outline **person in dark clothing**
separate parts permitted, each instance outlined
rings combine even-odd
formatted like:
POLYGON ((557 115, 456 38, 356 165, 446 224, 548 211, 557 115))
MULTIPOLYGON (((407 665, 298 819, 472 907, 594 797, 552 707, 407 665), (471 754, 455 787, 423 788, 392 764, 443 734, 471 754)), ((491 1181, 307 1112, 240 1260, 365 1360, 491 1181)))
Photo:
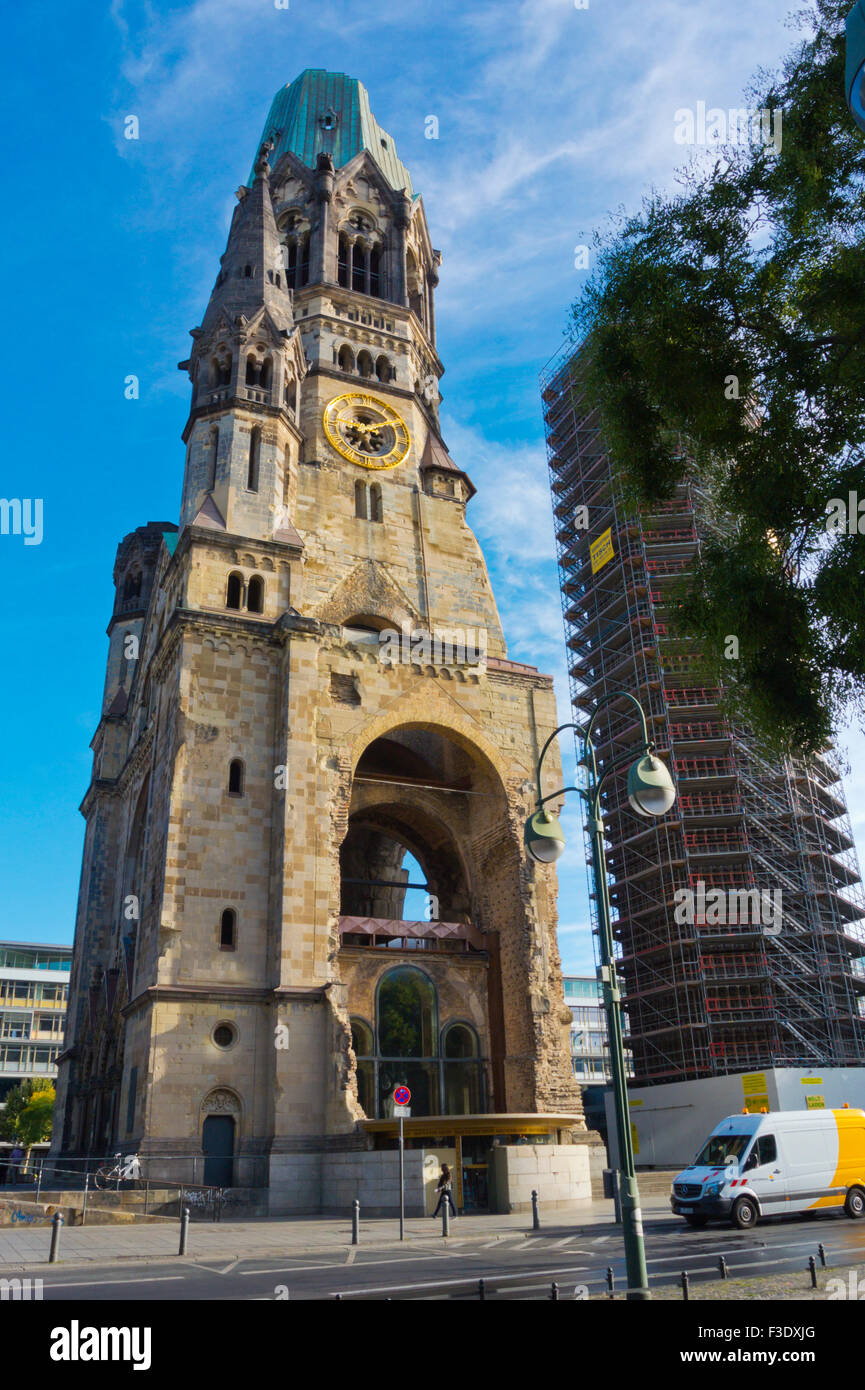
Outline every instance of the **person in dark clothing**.
POLYGON ((441 1174, 436 1190, 439 1194, 439 1200, 434 1212, 432 1213, 433 1217, 438 1216, 443 1201, 449 1202, 451 1213, 456 1218, 456 1212, 452 1195, 453 1178, 448 1165, 444 1163, 441 1166, 441 1174))
POLYGON ((24 1158, 24 1151, 19 1144, 16 1143, 9 1156, 8 1164, 9 1170, 8 1181, 10 1185, 14 1185, 18 1183, 19 1179, 20 1168, 24 1158))

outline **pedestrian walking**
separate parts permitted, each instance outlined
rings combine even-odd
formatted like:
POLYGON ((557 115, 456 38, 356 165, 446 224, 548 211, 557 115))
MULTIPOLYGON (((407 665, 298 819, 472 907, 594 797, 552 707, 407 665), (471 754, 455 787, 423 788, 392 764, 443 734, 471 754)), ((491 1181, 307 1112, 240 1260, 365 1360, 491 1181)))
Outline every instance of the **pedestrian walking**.
POLYGON ((456 1212, 452 1195, 453 1180, 450 1167, 444 1162, 441 1166, 441 1173, 436 1190, 439 1194, 439 1199, 435 1210, 432 1214, 433 1218, 438 1216, 443 1201, 450 1203, 451 1214, 456 1218, 456 1212))
POLYGON ((8 1181, 10 1185, 16 1185, 18 1182, 21 1165, 24 1159, 24 1151, 20 1145, 16 1143, 9 1156, 9 1174, 8 1181))

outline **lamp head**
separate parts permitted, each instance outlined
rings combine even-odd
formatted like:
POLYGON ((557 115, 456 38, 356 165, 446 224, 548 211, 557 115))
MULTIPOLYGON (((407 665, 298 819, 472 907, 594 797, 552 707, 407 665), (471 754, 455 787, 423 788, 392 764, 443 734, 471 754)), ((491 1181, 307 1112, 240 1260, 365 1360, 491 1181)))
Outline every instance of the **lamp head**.
POLYGON ((650 752, 638 759, 629 769, 627 787, 630 805, 639 815, 659 817, 665 814, 675 802, 676 792, 670 773, 665 763, 650 752))
POLYGON ((533 813, 526 822, 524 839, 529 853, 538 863, 549 864, 555 862, 561 855, 565 847, 565 838, 558 817, 542 808, 533 813))
POLYGON ((847 16, 846 25, 845 79, 845 87, 848 107, 856 124, 861 130, 865 130, 865 3, 861 0, 857 0, 847 16))

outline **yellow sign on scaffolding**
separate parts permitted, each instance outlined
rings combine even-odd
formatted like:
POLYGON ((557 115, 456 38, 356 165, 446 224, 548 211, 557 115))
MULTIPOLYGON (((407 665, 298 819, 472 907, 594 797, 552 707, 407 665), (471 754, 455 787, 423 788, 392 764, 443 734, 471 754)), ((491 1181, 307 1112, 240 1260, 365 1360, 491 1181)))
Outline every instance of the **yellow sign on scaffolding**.
POLYGON ((590 544, 590 557, 592 573, 597 573, 608 561, 612 559, 614 554, 611 531, 611 526, 590 544))

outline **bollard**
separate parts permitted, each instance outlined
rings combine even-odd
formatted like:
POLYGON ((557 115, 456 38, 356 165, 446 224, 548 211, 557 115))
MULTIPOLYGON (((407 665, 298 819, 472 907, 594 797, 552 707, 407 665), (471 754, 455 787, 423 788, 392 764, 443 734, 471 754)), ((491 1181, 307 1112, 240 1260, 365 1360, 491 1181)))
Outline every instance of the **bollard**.
POLYGON ((83 1195, 81 1223, 82 1226, 86 1225, 87 1207, 89 1191, 89 1173, 85 1173, 83 1195))
POLYGON ((725 1258, 722 1254, 719 1259, 719 1269, 721 1280, 728 1280, 728 1272, 727 1263, 725 1258))
POLYGON ((188 1243, 188 1232, 190 1217, 190 1213, 188 1208, 184 1207, 181 1215, 179 1253, 180 1256, 186 1256, 188 1243))
POLYGON ((36 1196, 36 1201, 39 1202, 40 1197, 44 1159, 38 1159, 39 1164, 37 1177, 36 1196))
POLYGON ((58 1210, 52 1218, 52 1227, 49 1257, 49 1263, 57 1262, 59 1244, 60 1230, 64 1223, 62 1215, 58 1210))
POLYGON ((822 1267, 826 1269, 826 1255, 824 1246, 821 1242, 818 1245, 818 1252, 822 1267))
POLYGON ((481 1278, 478 1283, 478 1295, 480 1301, 485 1301, 485 1281, 481 1278))
POLYGON ((551 1286, 551 1301, 559 1301, 559 1286, 557 1282, 553 1282, 551 1286))
POLYGON ((683 1301, 689 1301, 689 1277, 687 1272, 683 1271, 681 1275, 681 1282, 683 1301))
POLYGON ((531 1196, 532 1208, 532 1220, 533 1230, 540 1230, 539 1211, 539 1207, 538 1194, 536 1190, 532 1190, 531 1196))
POLYGON ((815 1258, 813 1255, 809 1257, 809 1268, 811 1279, 811 1288, 817 1288, 816 1263, 815 1258))
POLYGON ((445 1194, 442 1201, 442 1236, 446 1238, 449 1237, 450 1217, 450 1205, 445 1194))
POLYGON ((606 1276, 609 1298, 614 1296, 614 1276, 612 1267, 607 1267, 606 1276))
POLYGON ((359 1243, 359 1220, 360 1206, 359 1199, 354 1199, 352 1207, 352 1233, 351 1244, 356 1247, 359 1243))

